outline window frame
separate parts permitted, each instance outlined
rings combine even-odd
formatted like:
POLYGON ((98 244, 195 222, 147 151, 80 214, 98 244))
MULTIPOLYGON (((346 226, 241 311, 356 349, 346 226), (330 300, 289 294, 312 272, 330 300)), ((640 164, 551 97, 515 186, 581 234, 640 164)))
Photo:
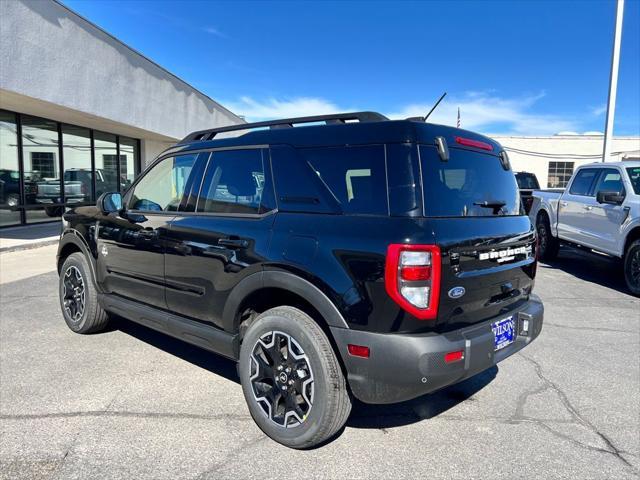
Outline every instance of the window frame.
POLYGON ((579 167, 574 173, 572 179, 565 189, 566 193, 573 196, 586 197, 595 197, 594 189, 597 181, 600 177, 600 168, 591 166, 593 167, 579 167), (571 190, 577 178, 580 173, 587 170, 594 170, 596 173, 592 180, 588 190, 586 194, 572 193, 571 190))
POLYGON ((273 179, 270 149, 269 145, 262 144, 260 145, 254 145, 223 147, 215 148, 203 148, 184 150, 179 150, 174 147, 168 150, 155 159, 151 164, 136 180, 129 188, 123 200, 123 205, 128 205, 130 198, 139 182, 160 162, 166 158, 192 154, 199 155, 202 153, 209 153, 206 163, 202 172, 202 177, 196 193, 198 198, 204 185, 204 181, 206 172, 215 152, 238 150, 263 150, 263 164, 265 179, 267 183, 267 176, 271 182, 271 187, 273 191, 274 205, 272 209, 266 212, 254 214, 242 213, 192 212, 181 210, 187 199, 185 196, 188 192, 184 192, 181 200, 179 210, 166 212, 152 212, 133 210, 128 210, 135 213, 143 213, 153 215, 165 215, 170 214, 176 217, 186 217, 195 216, 229 218, 239 218, 260 219, 278 212, 278 206, 273 179))
POLYGON ((577 172, 580 167, 578 165, 577 169, 574 161, 558 160, 552 160, 547 165, 547 188, 562 188, 566 189, 570 186, 571 182, 571 177, 577 172), (566 175, 567 164, 571 164, 571 173, 568 180, 564 187, 561 186, 557 187, 553 187, 549 185, 549 178, 551 175, 551 169, 553 163, 554 170, 553 175, 558 176, 558 164, 564 164, 563 169, 562 175, 566 175))

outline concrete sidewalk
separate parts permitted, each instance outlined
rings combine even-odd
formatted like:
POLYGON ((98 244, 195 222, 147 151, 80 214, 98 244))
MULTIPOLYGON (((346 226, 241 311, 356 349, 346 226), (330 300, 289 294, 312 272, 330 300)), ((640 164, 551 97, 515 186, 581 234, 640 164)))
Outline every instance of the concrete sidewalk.
POLYGON ((0 251, 1 253, 32 248, 55 244, 59 238, 61 227, 60 221, 38 224, 2 229, 0 229, 0 251))

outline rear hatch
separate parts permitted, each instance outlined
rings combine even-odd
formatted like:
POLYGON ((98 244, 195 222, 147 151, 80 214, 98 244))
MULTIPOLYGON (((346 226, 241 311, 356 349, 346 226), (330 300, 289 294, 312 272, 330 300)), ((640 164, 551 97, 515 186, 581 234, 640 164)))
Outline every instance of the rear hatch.
POLYGON ((443 331, 455 329, 502 315, 506 316, 527 300, 533 286, 535 273, 535 234, 528 218, 522 211, 517 184, 506 158, 499 155, 495 145, 484 143, 479 148, 449 147, 449 159, 444 161, 435 146, 420 145, 420 158, 423 178, 424 214, 430 220, 437 243, 440 247, 442 260, 440 297, 436 329, 443 331))

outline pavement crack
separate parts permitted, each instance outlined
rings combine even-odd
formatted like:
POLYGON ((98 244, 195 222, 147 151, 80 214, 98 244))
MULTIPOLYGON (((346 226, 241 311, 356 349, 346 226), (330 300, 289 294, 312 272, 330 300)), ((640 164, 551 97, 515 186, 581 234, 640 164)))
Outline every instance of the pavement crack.
POLYGON ((575 327, 564 325, 557 324, 545 321, 544 324, 545 327, 549 326, 557 328, 569 329, 574 331, 578 330, 583 331, 608 332, 621 333, 629 333, 633 334, 637 333, 637 330, 627 330, 617 329, 598 327, 587 327, 583 326, 575 327))
MULTIPOLYGON (((582 415, 570 401, 565 393, 560 387, 545 376, 541 366, 536 360, 523 354, 522 352, 518 352, 518 355, 523 358, 534 366, 534 370, 539 379, 543 382, 545 388, 541 391, 548 389, 552 389, 556 394, 567 411, 576 422, 592 432, 601 439, 607 448, 595 447, 591 445, 585 444, 567 435, 560 433, 553 429, 542 420, 533 418, 522 417, 517 417, 518 409, 512 418, 515 421, 533 421, 557 436, 573 442, 587 449, 599 451, 612 455, 631 469, 637 472, 636 468, 622 456, 622 451, 615 446, 613 442, 592 423, 582 415)), ((524 407, 524 403, 518 405, 524 407)), ((522 400, 526 401, 527 396, 522 400)))
POLYGON ((214 415, 183 413, 140 412, 130 411, 118 411, 96 410, 94 411, 85 411, 50 413, 30 414, 0 414, 0 420, 33 420, 44 419, 67 418, 98 417, 117 417, 150 418, 183 419, 206 420, 228 420, 230 419, 241 420, 250 419, 249 415, 220 414, 214 415))

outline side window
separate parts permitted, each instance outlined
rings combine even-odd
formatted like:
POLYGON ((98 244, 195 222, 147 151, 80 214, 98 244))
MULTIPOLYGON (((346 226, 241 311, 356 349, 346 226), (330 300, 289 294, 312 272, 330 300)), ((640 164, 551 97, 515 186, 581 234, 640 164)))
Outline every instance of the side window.
POLYGON ((384 147, 380 145, 372 146, 344 147, 335 147, 316 149, 299 149, 300 153, 339 203, 344 213, 387 215, 388 211, 384 147))
POLYGON ((192 154, 166 158, 162 160, 149 171, 145 175, 135 187, 129 203, 129 208, 134 210, 149 211, 177 211, 180 205, 186 184, 196 159, 197 154, 192 154))
POLYGON ((624 194, 624 185, 622 179, 621 174, 618 170, 614 169, 602 169, 601 175, 598 181, 598 184, 595 190, 596 194, 599 191, 607 191, 620 193, 624 194))
POLYGON ((273 189, 265 174, 263 163, 263 151, 259 149, 250 149, 246 150, 233 150, 212 152, 197 204, 196 212, 243 214, 254 214, 265 213, 273 209, 273 189))
POLYGON ((569 193, 573 195, 589 196, 592 185, 600 170, 597 169, 580 169, 571 184, 569 193))

